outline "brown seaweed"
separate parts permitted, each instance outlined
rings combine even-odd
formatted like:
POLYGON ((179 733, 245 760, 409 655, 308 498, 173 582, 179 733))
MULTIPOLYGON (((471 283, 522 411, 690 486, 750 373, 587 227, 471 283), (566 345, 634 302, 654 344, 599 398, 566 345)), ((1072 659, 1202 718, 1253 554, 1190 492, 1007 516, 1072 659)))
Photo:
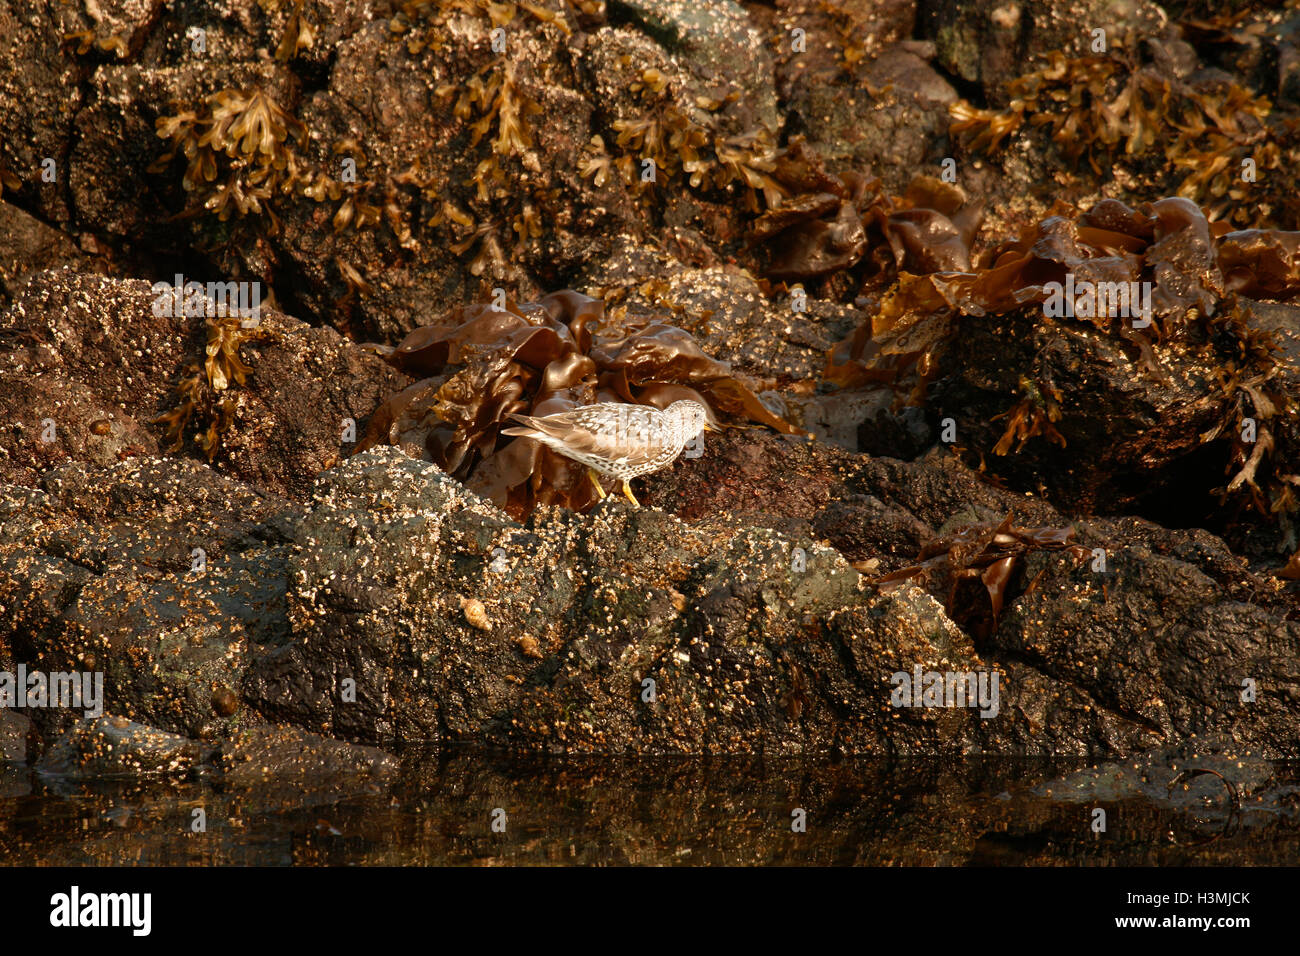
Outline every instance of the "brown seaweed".
MULTIPOLYGON (((1068 552, 1077 562, 1085 559, 1091 552, 1072 542, 1073 528, 1050 527, 1028 528, 1014 526, 1014 513, 999 521, 974 524, 952 534, 941 536, 924 545, 913 564, 876 578, 871 581, 885 591, 895 588, 907 581, 914 581, 944 602, 948 614, 954 622, 981 638, 991 634, 1011 594, 1016 570, 1027 554, 1037 551, 1068 552)), ((855 567, 865 568, 865 563, 856 563, 855 567)), ((1025 590, 1032 589, 1036 581, 1030 583, 1025 590)))
POLYGON ((972 153, 994 154, 1005 148, 1012 138, 1041 128, 1073 168, 1084 158, 1095 175, 1117 163, 1133 163, 1134 179, 1148 178, 1149 169, 1136 164, 1139 158, 1154 157, 1165 167, 1153 182, 1178 181, 1177 195, 1205 206, 1211 220, 1230 219, 1240 225, 1264 226, 1279 221, 1294 221, 1297 205, 1287 168, 1295 143, 1296 124, 1272 119, 1270 101, 1233 82, 1210 78, 1186 80, 1144 63, 1118 44, 1107 54, 1071 58, 1059 51, 1050 52, 1045 65, 1008 83, 1009 105, 1003 109, 981 109, 962 99, 950 106, 950 134, 972 153))
POLYGON ((593 403, 610 401, 653 405, 662 408, 683 397, 699 401, 724 418, 755 422, 792 435, 798 431, 768 410, 749 389, 732 375, 727 365, 706 355, 686 331, 660 323, 628 321, 606 330, 604 302, 570 290, 549 294, 537 302, 478 304, 451 310, 441 323, 415 330, 385 356, 391 365, 421 380, 386 402, 376 412, 357 451, 383 443, 408 446, 514 515, 524 516, 540 503, 582 510, 595 504, 595 494, 580 465, 529 438, 505 439, 499 433, 515 413, 542 416, 593 403))
POLYGON ((208 97, 202 107, 194 111, 175 105, 176 113, 156 119, 156 136, 168 141, 171 147, 150 166, 150 172, 161 172, 181 153, 187 163, 182 182, 184 190, 195 198, 183 215, 189 217, 205 212, 215 214, 220 221, 227 221, 232 214, 238 217, 268 215, 275 226, 274 197, 306 185, 303 164, 298 151, 307 141, 307 129, 261 89, 254 87, 242 90, 227 89, 208 97))
POLYGON ((829 173, 800 137, 776 156, 771 175, 790 198, 756 218, 751 227, 751 244, 764 244, 770 251, 770 261, 764 273, 777 281, 805 280, 856 267, 873 248, 888 253, 875 259, 873 272, 891 274, 904 269, 919 273, 970 269, 971 248, 983 216, 983 204, 969 201, 961 187, 927 176, 916 176, 902 198, 884 193, 879 181, 850 170, 838 175, 829 173))
MULTIPOLYGON (((1257 512, 1278 515, 1285 524, 1299 506, 1288 474, 1270 474, 1267 492, 1261 485, 1265 462, 1281 463, 1296 402, 1269 334, 1255 326, 1237 293, 1287 299, 1298 291, 1300 233, 1254 230, 1227 233, 1225 225, 1210 223, 1202 210, 1184 197, 1168 197, 1135 209, 1109 198, 1082 214, 1059 202, 1044 219, 1026 228, 1018 239, 993 246, 971 271, 902 272, 874 315, 828 353, 825 379, 844 388, 886 382, 897 388, 910 381, 909 403, 921 404, 943 354, 965 320, 1027 308, 1042 321, 1078 321, 1116 338, 1140 357, 1149 373, 1158 374, 1160 350, 1178 341, 1203 353, 1220 381, 1221 423, 1199 437, 1202 443, 1225 438, 1230 446, 1227 483, 1217 491, 1222 499, 1237 493, 1248 495, 1257 512), (1097 307, 1091 315, 1056 320, 1046 318, 1040 305, 1049 299, 1048 284, 1064 282, 1069 274, 1079 282, 1152 283, 1150 326, 1139 327, 1119 310, 1097 307)), ((1041 437, 1063 446, 1066 441, 1057 428, 1063 396, 1050 385, 1021 377, 1021 398, 1001 416, 1009 421, 992 451, 999 456, 1021 450, 1030 439, 1041 437)))
POLYGON ((264 326, 244 327, 239 316, 213 316, 205 319, 206 337, 203 364, 189 363, 174 390, 178 400, 175 406, 154 420, 153 424, 163 424, 167 451, 173 453, 181 451, 192 420, 198 418, 198 429, 190 433, 210 463, 220 448, 221 435, 230 429, 234 421, 236 402, 230 391, 233 386, 243 386, 252 368, 243 361, 240 350, 247 343, 268 340, 272 335, 264 326))

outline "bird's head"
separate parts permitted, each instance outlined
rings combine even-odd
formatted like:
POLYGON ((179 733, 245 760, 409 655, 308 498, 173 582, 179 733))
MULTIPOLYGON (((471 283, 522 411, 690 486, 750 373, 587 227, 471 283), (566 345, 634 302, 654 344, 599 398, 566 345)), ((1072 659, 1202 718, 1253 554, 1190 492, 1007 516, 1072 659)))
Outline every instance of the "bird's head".
POLYGON ((720 426, 712 412, 707 406, 692 400, 681 400, 671 404, 665 411, 670 414, 679 415, 684 425, 684 431, 688 441, 692 439, 702 431, 707 430, 717 432, 721 430, 720 426))

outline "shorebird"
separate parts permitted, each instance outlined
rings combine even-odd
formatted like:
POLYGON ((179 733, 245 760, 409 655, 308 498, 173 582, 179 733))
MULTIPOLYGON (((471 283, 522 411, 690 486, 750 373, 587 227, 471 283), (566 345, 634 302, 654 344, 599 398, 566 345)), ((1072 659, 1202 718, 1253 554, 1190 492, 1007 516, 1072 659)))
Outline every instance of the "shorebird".
POLYGON ((584 406, 542 417, 515 414, 511 417, 526 426, 503 429, 501 434, 534 438, 561 454, 587 466, 588 475, 601 499, 606 495, 598 476, 606 475, 620 479, 623 493, 633 505, 640 507, 629 486, 630 478, 660 470, 675 460, 687 445, 704 430, 719 430, 709 409, 695 400, 679 400, 662 410, 651 406, 608 402, 584 406))

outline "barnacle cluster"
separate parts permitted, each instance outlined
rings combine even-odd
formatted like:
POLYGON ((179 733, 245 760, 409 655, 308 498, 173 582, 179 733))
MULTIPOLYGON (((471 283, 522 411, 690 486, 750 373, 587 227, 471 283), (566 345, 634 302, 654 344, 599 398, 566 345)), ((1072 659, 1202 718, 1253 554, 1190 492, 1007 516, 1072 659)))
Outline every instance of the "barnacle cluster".
POLYGON ((187 430, 191 433, 197 445, 211 462, 220 447, 220 436, 230 428, 234 421, 236 402, 230 390, 233 385, 243 386, 252 369, 241 359, 240 350, 245 343, 269 339, 269 333, 263 326, 245 327, 238 315, 218 315, 206 319, 206 342, 203 362, 188 365, 175 389, 179 404, 152 422, 163 425, 168 452, 175 453, 183 449, 187 430), (196 429, 189 428, 196 415, 199 421, 196 429))
MULTIPOLYGON (((873 317, 830 353, 825 378, 844 387, 874 382, 913 383, 909 401, 920 404, 943 355, 969 323, 993 314, 1017 314, 1031 324, 1075 321, 1121 344, 1150 375, 1161 376, 1165 359, 1211 368, 1218 380, 1218 420, 1200 436, 1201 443, 1226 440, 1229 450, 1222 496, 1243 494, 1260 513, 1273 513, 1287 528, 1298 509, 1294 489, 1299 483, 1300 433, 1296 428, 1297 385, 1270 334, 1251 320, 1252 299, 1289 299, 1300 292, 1300 235, 1259 229, 1229 232, 1225 223, 1212 224, 1194 202, 1172 196, 1136 209, 1108 198, 1082 214, 1060 201, 1042 221, 1027 227, 1019 238, 991 247, 981 264, 969 270, 902 274, 873 317), (1098 299, 1092 289, 1128 289, 1148 283, 1151 316, 1144 322, 1135 321, 1125 303, 1098 299), (1049 318, 1047 302, 1075 279, 1091 298, 1070 299, 1068 313, 1049 318)), ((1002 415, 1009 423, 991 451, 1000 455, 1022 450, 1029 440, 1040 436, 1063 447, 1064 396, 1055 383, 1020 374, 1020 399, 1002 415)))
POLYGON ((606 331, 604 302, 567 290, 547 295, 536 303, 492 302, 450 310, 442 323, 415 330, 385 356, 389 363, 421 381, 388 400, 374 413, 358 451, 383 442, 411 448, 516 516, 527 515, 538 503, 585 509, 595 504, 594 492, 580 465, 531 440, 503 438, 500 431, 515 413, 542 416, 601 401, 647 404, 662 408, 683 397, 700 401, 722 416, 752 421, 792 434, 796 430, 772 413, 724 365, 705 354, 687 332, 669 325, 629 319, 606 331))
POLYGON ((1072 166, 1084 158, 1095 175, 1122 159, 1164 183, 1177 180, 1176 194, 1206 206, 1212 220, 1226 217, 1241 225, 1294 222, 1300 207, 1287 183, 1296 158, 1296 123, 1292 120, 1271 121, 1271 103, 1235 82, 1215 79, 1185 80, 1138 59, 1118 45, 1108 53, 1074 58, 1056 50, 1047 55, 1047 65, 1010 81, 1006 89, 1011 100, 1005 109, 981 109, 962 99, 951 106, 951 132, 970 152, 994 154, 1027 130, 1042 128, 1072 166))

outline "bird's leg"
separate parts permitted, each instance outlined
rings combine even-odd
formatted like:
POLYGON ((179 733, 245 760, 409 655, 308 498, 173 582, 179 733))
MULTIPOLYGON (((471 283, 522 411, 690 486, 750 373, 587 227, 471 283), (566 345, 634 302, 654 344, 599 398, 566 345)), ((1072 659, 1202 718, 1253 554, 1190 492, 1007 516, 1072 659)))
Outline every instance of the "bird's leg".
POLYGON ((625 478, 622 482, 622 491, 632 505, 638 508, 640 507, 639 503, 632 493, 629 483, 625 478))
POLYGON ((594 487, 599 499, 603 499, 607 496, 600 483, 598 473, 592 468, 588 467, 587 471, 592 484, 594 487))

